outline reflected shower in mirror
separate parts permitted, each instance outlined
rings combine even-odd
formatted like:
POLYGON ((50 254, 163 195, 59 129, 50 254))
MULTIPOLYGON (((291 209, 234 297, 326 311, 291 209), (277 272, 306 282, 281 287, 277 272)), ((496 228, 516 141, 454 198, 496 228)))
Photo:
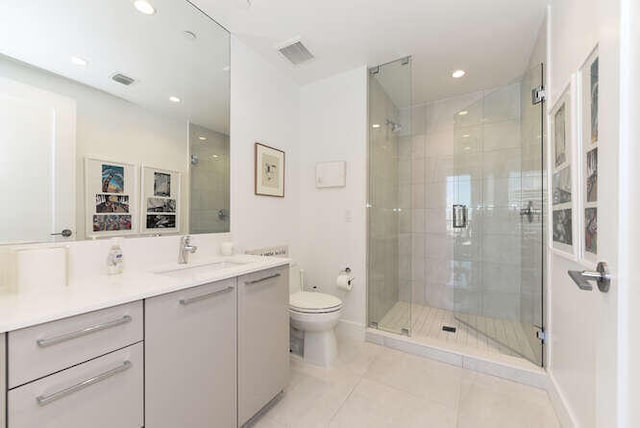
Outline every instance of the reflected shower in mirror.
POLYGON ((229 232, 229 33, 185 0, 152 0, 154 14, 142 14, 130 1, 60 0, 26 2, 7 0, 0 3, 0 152, 2 156, 0 190, 8 208, 0 213, 0 243, 48 242, 125 235, 153 235, 171 233, 229 232), (63 230, 71 230, 71 237, 61 234, 63 230))

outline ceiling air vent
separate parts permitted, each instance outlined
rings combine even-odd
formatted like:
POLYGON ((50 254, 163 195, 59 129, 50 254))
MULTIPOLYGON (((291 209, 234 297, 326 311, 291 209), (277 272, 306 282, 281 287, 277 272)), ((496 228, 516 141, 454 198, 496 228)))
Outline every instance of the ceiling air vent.
POLYGON ((123 85, 128 86, 129 86, 135 82, 135 79, 120 73, 118 73, 111 76, 112 80, 123 85))
POLYGON ((299 41, 292 43, 278 49, 281 54, 292 63, 295 65, 298 65, 306 62, 314 58, 313 54, 306 48, 302 42, 299 41))

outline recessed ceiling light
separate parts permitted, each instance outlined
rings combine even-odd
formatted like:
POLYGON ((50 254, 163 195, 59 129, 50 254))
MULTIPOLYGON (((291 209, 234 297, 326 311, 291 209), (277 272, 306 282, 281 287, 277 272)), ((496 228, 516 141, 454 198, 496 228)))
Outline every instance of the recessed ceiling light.
POLYGON ((454 78, 459 78, 463 77, 466 73, 464 70, 456 70, 450 75, 454 78))
POLYGON ((468 111, 464 110, 459 112, 458 113, 459 116, 464 116, 468 114, 468 111))
POLYGON ((133 4, 136 9, 141 13, 147 15, 152 15, 156 13, 156 9, 146 0, 135 0, 133 4))
POLYGON ((171 102, 176 103, 180 103, 181 101, 182 100, 178 97, 174 96, 170 96, 169 99, 171 102))
POLYGON ((199 136, 198 139, 201 141, 206 141, 207 139, 207 138, 203 136, 199 136))
POLYGON ((88 65, 88 61, 85 59, 80 57, 74 56, 71 57, 71 62, 75 65, 82 66, 86 66, 88 65))
POLYGON ((373 128, 375 129, 380 128, 381 125, 379 124, 373 124, 372 127, 373 128))

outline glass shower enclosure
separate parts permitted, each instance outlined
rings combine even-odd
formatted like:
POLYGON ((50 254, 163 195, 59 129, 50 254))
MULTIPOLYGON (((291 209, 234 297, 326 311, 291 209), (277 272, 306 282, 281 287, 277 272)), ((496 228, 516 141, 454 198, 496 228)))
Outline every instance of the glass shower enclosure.
POLYGON ((454 312, 457 320, 482 333, 509 350, 539 365, 543 365, 543 351, 539 333, 543 330, 543 303, 545 206, 544 131, 544 102, 536 97, 543 84, 543 71, 541 65, 529 71, 521 81, 492 91, 473 104, 456 113, 454 130, 454 175, 450 177, 455 189, 452 225, 454 236, 454 312))
POLYGON ((411 160, 402 154, 411 152, 411 108, 412 100, 411 77, 411 57, 406 57, 390 63, 374 67, 369 70, 369 133, 368 156, 368 200, 367 204, 368 226, 368 326, 393 333, 411 335, 411 194, 400 190, 400 184, 410 182, 411 174, 411 160))

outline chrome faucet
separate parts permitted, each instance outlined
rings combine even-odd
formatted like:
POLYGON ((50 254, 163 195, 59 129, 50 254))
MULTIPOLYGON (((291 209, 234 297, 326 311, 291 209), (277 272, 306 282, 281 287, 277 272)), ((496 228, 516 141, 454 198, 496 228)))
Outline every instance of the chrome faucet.
POLYGON ((181 239, 178 262, 180 264, 187 264, 189 261, 189 254, 194 254, 197 250, 197 246, 191 244, 190 239, 191 239, 190 235, 184 235, 181 239))

